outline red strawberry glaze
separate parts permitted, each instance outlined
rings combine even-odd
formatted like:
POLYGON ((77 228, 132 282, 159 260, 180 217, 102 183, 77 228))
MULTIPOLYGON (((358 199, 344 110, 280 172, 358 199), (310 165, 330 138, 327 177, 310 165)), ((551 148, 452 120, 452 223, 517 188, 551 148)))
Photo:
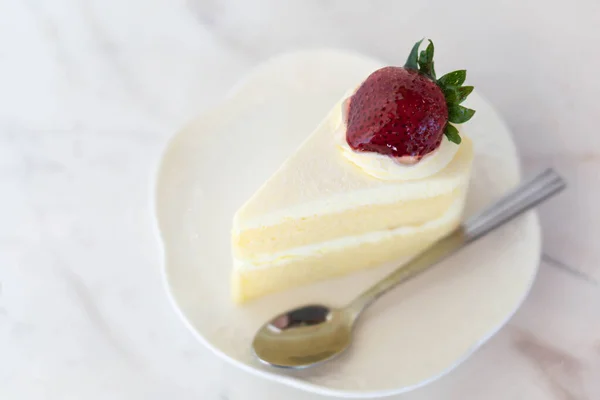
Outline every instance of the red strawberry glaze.
POLYGON ((446 101, 441 89, 434 81, 416 71, 398 67, 385 67, 374 72, 366 79, 350 99, 347 114, 347 126, 346 139, 350 147, 357 151, 376 152, 384 155, 407 158, 417 161, 422 157, 438 148, 442 140, 444 127, 448 120, 448 111, 446 101))

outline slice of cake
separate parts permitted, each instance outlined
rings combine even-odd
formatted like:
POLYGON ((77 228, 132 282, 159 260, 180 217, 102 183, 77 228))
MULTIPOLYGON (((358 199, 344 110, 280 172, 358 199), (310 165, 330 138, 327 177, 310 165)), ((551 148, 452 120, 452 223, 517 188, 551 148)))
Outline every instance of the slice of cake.
POLYGON ((475 112, 459 105, 474 88, 462 85, 466 76, 466 71, 455 71, 436 80, 433 64, 433 46, 431 42, 419 55, 417 42, 404 67, 386 67, 374 72, 352 93, 335 106, 316 130, 280 168, 235 214, 232 233, 232 249, 234 260, 232 291, 235 302, 241 302, 270 293, 393 261, 406 259, 416 254, 455 228, 460 222, 466 195, 473 155, 472 141, 450 123, 463 123, 475 112))

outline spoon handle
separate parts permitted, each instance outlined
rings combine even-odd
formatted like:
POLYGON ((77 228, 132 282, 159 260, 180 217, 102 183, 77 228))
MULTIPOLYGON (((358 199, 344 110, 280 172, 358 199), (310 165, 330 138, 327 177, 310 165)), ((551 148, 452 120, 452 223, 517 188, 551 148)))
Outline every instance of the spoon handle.
POLYGON ((406 264, 400 267, 356 298, 347 308, 355 318, 371 303, 389 290, 428 269, 470 243, 476 240, 554 195, 564 189, 566 183, 553 169, 548 169, 532 179, 522 184, 496 202, 491 206, 468 220, 451 233, 418 255, 406 264))

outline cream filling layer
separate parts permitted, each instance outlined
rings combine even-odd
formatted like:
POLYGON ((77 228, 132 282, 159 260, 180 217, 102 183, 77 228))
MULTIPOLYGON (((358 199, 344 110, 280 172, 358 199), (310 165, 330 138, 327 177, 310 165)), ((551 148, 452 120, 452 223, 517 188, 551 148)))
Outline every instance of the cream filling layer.
POLYGON ((234 268, 238 270, 249 270, 282 266, 293 261, 298 258, 303 258, 317 256, 321 254, 343 249, 349 247, 359 246, 366 243, 378 242, 392 237, 413 235, 436 229, 460 218, 464 204, 464 196, 459 197, 442 216, 418 226, 408 226, 400 227, 395 229, 372 232, 366 234, 340 238, 326 242, 308 245, 271 254, 266 254, 251 260, 246 260, 234 259, 234 268))

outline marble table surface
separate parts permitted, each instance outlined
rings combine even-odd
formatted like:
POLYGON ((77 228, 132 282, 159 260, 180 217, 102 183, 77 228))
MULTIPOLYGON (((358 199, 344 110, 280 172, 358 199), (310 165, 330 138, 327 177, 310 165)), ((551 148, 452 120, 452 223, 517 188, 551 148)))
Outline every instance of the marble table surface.
POLYGON ((264 0, 0 0, 0 399, 207 399, 313 399, 317 396, 258 379, 221 361, 198 343, 173 313, 162 287, 159 254, 150 216, 149 197, 152 173, 166 141, 180 125, 216 102, 247 71, 273 54, 298 48, 333 47, 356 50, 395 63, 402 62, 411 43, 424 35, 435 38, 439 70, 468 67, 470 81, 499 108, 515 134, 526 174, 552 165, 569 180, 570 190, 540 209, 544 240, 541 269, 531 294, 509 325, 457 370, 428 386, 396 399, 457 399, 600 400, 600 187, 599 80, 600 4, 597 0, 514 0, 487 2, 474 0, 366 1, 302 0, 288 1, 264 0))

